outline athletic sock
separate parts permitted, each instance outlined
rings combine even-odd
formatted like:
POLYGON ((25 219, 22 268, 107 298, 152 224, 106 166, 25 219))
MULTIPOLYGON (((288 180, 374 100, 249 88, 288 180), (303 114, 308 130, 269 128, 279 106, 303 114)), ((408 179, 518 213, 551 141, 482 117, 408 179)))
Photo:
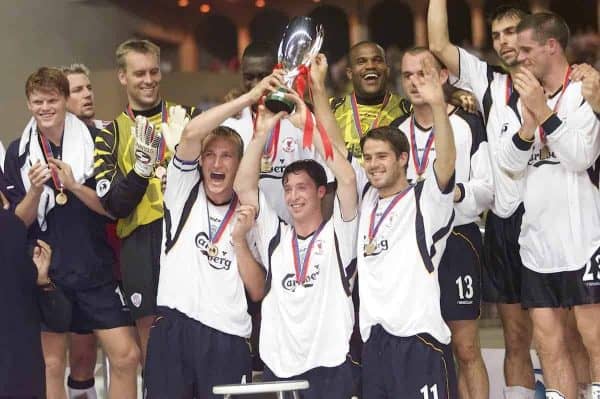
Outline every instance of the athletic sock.
POLYGON ((510 386, 504 388, 504 399, 535 399, 535 390, 520 386, 510 386))
POLYGON ((69 375, 67 382, 69 399, 97 399, 97 394, 95 388, 95 379, 93 378, 83 381, 79 381, 73 380, 69 375))

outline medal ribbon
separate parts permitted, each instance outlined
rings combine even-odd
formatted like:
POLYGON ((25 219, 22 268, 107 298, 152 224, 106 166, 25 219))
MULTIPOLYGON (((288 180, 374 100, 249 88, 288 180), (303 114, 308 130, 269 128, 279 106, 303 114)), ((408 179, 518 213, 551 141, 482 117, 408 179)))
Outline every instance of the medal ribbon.
MULTIPOLYGON (((568 66, 563 83, 561 92, 553 108, 553 113, 556 113, 559 107, 559 105, 565 92, 567 88, 570 83, 570 76, 572 71, 571 66, 568 66)), ((538 130, 541 143, 545 145, 546 139, 546 135, 542 127, 543 126, 539 126, 538 130)))
POLYGON ((214 238, 212 234, 210 226, 210 215, 208 209, 208 202, 207 205, 208 231, 209 239, 212 244, 216 244, 220 239, 222 235, 225 230, 225 228, 229 223, 233 215, 238 202, 237 195, 234 193, 231 199, 229 207, 214 236, 214 238))
MULTIPOLYGON (((46 162, 50 159, 54 158, 50 143, 48 139, 41 133, 39 133, 40 140, 42 148, 46 162)), ((54 185, 57 190, 62 192, 64 186, 63 185, 58 176, 58 173, 52 168, 50 168, 52 180, 54 185)))
MULTIPOLYGON (((352 92, 350 96, 351 102, 352 111, 355 128, 361 139, 366 133, 362 129, 358 108, 358 105, 356 97, 355 92, 352 92)), ((378 127, 381 116, 383 111, 387 105, 391 97, 390 92, 386 92, 383 102, 380 108, 376 117, 368 130, 378 127)))
POLYGON ((506 105, 508 105, 513 92, 513 90, 512 79, 510 75, 507 75, 506 87, 505 94, 505 101, 506 105))
MULTIPOLYGON (((161 163, 165 160, 166 146, 165 140, 161 133, 161 140, 159 144, 158 157, 159 163, 161 163)), ((166 101, 161 100, 161 123, 168 123, 168 113, 166 107, 166 101)), ((125 112, 135 124, 135 115, 130 105, 127 104, 125 112)))
POLYGON ((318 229, 314 232, 310 242, 307 249, 303 262, 300 262, 300 258, 298 241, 296 232, 297 231, 293 230, 292 239, 293 255, 294 265, 296 277, 296 282, 300 284, 304 282, 310 264, 309 263, 312 250, 315 241, 317 237, 325 225, 325 222, 322 222, 318 229))
POLYGON ((270 158, 272 162, 276 159, 279 140, 280 134, 280 121, 278 121, 275 126, 271 131, 268 138, 263 151, 263 157, 270 158))
POLYGON ((369 243, 373 240, 386 216, 390 213, 393 208, 408 192, 413 186, 409 184, 409 186, 396 195, 392 201, 387 206, 378 222, 375 224, 374 222, 379 203, 379 200, 373 208, 370 217, 369 229, 368 233, 369 243))
POLYGON ((432 148, 435 136, 434 135, 434 129, 432 128, 426 143, 422 159, 419 159, 416 139, 415 132, 415 124, 414 115, 412 115, 410 123, 410 131, 411 149, 414 167, 416 172, 419 177, 424 173, 426 168, 428 164, 428 160, 431 148, 432 148))

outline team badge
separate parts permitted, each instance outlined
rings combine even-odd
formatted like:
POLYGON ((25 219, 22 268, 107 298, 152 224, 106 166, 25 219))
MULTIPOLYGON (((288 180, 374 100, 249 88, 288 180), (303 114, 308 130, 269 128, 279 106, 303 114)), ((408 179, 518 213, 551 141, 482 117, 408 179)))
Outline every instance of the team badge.
POLYGON ((96 192, 97 194, 100 198, 104 197, 109 190, 110 188, 110 181, 107 179, 102 179, 97 183, 96 188, 96 192))
POLYGON ((143 294, 135 292, 137 293, 132 294, 130 298, 133 305, 137 308, 138 308, 141 306, 142 302, 142 295, 143 294))

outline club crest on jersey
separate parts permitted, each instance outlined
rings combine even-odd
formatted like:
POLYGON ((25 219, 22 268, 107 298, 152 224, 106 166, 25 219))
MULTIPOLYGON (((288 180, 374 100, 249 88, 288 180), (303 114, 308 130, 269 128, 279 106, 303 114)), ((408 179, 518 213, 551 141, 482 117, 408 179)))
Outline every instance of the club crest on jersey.
POLYGON ((323 242, 322 240, 318 240, 316 241, 315 241, 313 249, 313 255, 323 255, 323 242))
POLYGON ((195 240, 195 245, 208 260, 209 265, 213 268, 219 270, 229 270, 233 262, 225 256, 229 253, 221 250, 217 251, 216 255, 209 250, 210 240, 205 232, 201 232, 196 235, 195 240))
POLYGON ((297 146, 296 140, 292 137, 286 137, 282 142, 282 147, 283 151, 288 152, 294 152, 297 146))
POLYGON ((110 188, 110 181, 107 179, 102 179, 97 182, 96 187, 96 191, 97 195, 101 198, 105 196, 108 192, 110 188))
POLYGON ((130 297, 132 304, 137 308, 139 308, 141 306, 142 300, 142 294, 138 292, 134 293, 130 296, 130 297))
POLYGON ((363 239, 363 257, 373 256, 377 255, 389 249, 388 240, 382 240, 378 241, 376 237, 370 245, 368 238, 365 236, 363 239))
POLYGON ((319 265, 312 265, 312 273, 310 270, 301 285, 296 280, 296 276, 294 273, 290 273, 286 274, 282 280, 282 287, 286 290, 291 292, 295 292, 296 288, 300 285, 306 288, 310 288, 313 287, 320 273, 319 265))

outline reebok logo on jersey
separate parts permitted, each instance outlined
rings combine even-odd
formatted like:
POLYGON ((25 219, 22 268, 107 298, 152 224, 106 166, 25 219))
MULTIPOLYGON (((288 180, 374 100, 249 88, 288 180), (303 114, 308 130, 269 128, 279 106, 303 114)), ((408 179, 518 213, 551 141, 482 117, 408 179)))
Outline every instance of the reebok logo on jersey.
MULTIPOLYGON (((285 275, 282 281, 282 287, 286 290, 291 292, 295 292, 296 288, 300 285, 296 280, 296 276, 293 272, 285 275)), ((313 272, 308 274, 307 275, 304 281, 301 285, 306 288, 313 287, 320 273, 319 265, 312 266, 313 272)))
POLYGON ((501 128, 501 132, 500 134, 501 136, 508 131, 509 124, 508 123, 504 123, 501 128))
POLYGON ((208 262, 211 267, 218 270, 230 270, 232 263, 232 261, 226 258, 227 252, 219 250, 219 252, 214 256, 209 255, 208 250, 208 245, 210 241, 207 234, 203 232, 201 232, 196 235, 195 239, 195 243, 196 247, 200 249, 202 254, 208 259, 208 262))

